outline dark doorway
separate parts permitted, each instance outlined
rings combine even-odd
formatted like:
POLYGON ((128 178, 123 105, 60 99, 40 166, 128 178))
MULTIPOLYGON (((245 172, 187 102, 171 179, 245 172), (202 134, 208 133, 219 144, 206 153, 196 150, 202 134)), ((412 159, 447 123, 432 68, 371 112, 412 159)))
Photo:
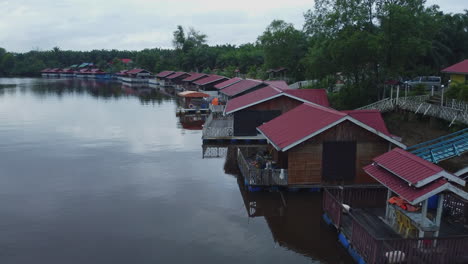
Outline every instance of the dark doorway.
POLYGON ((322 179, 325 181, 354 181, 356 174, 356 142, 323 142, 322 169, 322 179))
POLYGON ((275 118, 280 115, 281 115, 281 111, 277 110, 266 110, 262 111, 252 110, 245 110, 234 113, 234 136, 254 136, 258 133, 256 128, 261 125, 275 118))

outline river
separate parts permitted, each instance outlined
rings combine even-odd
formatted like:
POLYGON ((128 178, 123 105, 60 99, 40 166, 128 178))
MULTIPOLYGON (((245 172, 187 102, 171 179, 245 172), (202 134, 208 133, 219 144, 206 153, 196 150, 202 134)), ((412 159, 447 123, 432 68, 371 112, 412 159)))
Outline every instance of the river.
MULTIPOLYGON (((350 263, 350 259, 337 242, 337 234, 321 220, 321 193, 285 193, 283 199, 279 193, 250 193, 245 191, 232 170, 232 160, 224 158, 203 158, 201 131, 181 123, 175 112, 178 103, 171 96, 154 90, 129 88, 117 83, 80 80, 0 78, 0 263, 61 263, 323 263, 350 263)), ((225 148, 228 153, 234 150, 225 148)))

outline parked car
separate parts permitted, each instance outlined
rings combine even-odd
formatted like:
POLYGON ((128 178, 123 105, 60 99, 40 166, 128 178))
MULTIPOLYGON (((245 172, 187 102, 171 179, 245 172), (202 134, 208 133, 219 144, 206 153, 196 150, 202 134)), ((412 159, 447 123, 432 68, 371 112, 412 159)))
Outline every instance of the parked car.
POLYGON ((421 84, 425 86, 427 90, 431 90, 434 85, 435 90, 437 90, 440 88, 441 84, 441 77, 437 76, 420 76, 415 78, 410 81, 406 82, 409 86, 409 87, 413 87, 421 84))

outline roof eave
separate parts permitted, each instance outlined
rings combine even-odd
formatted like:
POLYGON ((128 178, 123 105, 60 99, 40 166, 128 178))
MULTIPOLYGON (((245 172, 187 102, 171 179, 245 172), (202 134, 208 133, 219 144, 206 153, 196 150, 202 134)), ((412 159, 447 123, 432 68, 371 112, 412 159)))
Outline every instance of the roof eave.
POLYGON ((274 146, 274 147, 277 151, 281 151, 281 148, 272 141, 259 127, 255 128, 267 139, 267 142, 274 146))

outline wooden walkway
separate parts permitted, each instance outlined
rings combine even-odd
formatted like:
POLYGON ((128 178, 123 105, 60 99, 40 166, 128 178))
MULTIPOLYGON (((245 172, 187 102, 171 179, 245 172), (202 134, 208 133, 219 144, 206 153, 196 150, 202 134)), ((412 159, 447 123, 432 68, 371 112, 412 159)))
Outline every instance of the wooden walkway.
POLYGON ((429 102, 430 95, 423 95, 421 96, 412 96, 396 98, 387 98, 366 106, 358 108, 358 110, 371 109, 377 109, 383 112, 392 111, 396 109, 401 109, 424 115, 440 118, 450 122, 450 126, 456 121, 464 124, 468 124, 468 104, 456 101, 447 101, 442 105, 434 104, 429 102))

